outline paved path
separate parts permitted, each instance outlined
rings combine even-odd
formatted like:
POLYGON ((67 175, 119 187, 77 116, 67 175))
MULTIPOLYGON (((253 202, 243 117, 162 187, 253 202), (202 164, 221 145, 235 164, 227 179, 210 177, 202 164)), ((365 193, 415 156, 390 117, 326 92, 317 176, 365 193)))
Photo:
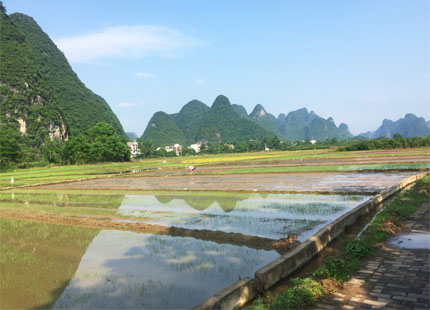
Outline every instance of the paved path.
MULTIPOLYGON (((344 285, 344 289, 330 297, 320 300, 315 308, 320 309, 430 309, 430 282, 429 278, 430 270, 430 249, 401 249, 389 246, 387 241, 382 248, 378 249, 374 256, 368 260, 366 265, 360 270, 344 285)), ((430 203, 426 203, 406 222, 405 232, 430 232, 430 203)), ((428 243, 430 247, 430 239, 428 239, 428 243)))

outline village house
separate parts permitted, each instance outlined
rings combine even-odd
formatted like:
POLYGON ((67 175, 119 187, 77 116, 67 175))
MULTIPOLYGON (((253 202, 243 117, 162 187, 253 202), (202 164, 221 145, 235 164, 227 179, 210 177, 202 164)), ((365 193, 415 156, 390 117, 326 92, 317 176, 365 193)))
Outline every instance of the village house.
POLYGON ((191 144, 189 147, 189 148, 194 150, 196 153, 200 153, 201 149, 201 143, 193 143, 195 144, 191 144))
POLYGON ((135 140, 132 142, 127 142, 127 146, 130 148, 131 156, 132 158, 136 158, 139 154, 140 156, 140 152, 137 141, 135 140))

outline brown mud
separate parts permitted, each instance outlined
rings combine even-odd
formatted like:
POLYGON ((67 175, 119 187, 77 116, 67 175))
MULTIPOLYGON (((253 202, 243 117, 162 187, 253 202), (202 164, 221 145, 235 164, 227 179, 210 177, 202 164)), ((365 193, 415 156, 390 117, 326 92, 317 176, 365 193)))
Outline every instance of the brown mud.
POLYGON ((69 226, 86 227, 102 229, 121 230, 149 234, 166 235, 182 237, 191 237, 197 239, 211 241, 221 244, 229 244, 243 246, 260 250, 276 250, 272 245, 278 240, 262 237, 245 235, 240 233, 231 233, 220 231, 189 229, 150 224, 137 221, 130 221, 118 218, 113 218, 97 216, 79 216, 75 215, 71 216, 49 214, 42 212, 30 212, 10 210, 0 211, 0 218, 16 219, 34 222, 55 224, 69 226))

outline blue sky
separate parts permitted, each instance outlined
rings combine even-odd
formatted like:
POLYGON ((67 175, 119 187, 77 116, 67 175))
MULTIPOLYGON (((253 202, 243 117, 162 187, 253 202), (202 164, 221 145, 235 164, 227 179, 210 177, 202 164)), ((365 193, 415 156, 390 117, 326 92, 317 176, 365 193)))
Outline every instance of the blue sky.
POLYGON ((261 104, 275 116, 305 107, 324 117, 333 117, 336 123, 345 122, 354 134, 376 129, 385 118, 396 120, 411 112, 430 120, 430 0, 398 1, 394 0, 366 1, 244 1, 151 1, 135 0, 119 1, 2 0, 8 13, 19 12, 31 15, 65 54, 75 71, 86 86, 105 99, 119 118, 126 131, 135 131, 140 137, 154 112, 162 110, 168 113, 178 112, 183 105, 193 99, 198 99, 210 106, 218 94, 226 95, 231 102, 243 105, 250 113, 256 104, 261 104))

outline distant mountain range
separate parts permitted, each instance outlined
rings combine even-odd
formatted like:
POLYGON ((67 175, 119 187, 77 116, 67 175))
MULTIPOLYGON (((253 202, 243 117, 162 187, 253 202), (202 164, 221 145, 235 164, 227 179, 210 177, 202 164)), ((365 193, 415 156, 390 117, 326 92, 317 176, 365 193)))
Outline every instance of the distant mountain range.
POLYGON ((118 134, 126 136, 118 119, 104 99, 95 94, 84 85, 72 69, 64 55, 56 46, 48 36, 30 16, 18 13, 7 15, 4 7, 0 1, 0 70, 1 74, 0 87, 0 124, 11 127, 20 132, 28 144, 34 147, 39 147, 44 139, 48 137, 64 140, 71 136, 79 135, 99 122, 105 122, 112 125, 118 134))
POLYGON ((414 114, 406 114, 405 117, 395 121, 385 119, 380 127, 376 131, 363 133, 358 136, 367 138, 371 138, 386 137, 390 138, 397 133, 401 134, 404 138, 411 137, 419 136, 424 137, 430 135, 430 121, 426 121, 424 118, 415 116, 414 114))
POLYGON ((135 140, 139 137, 138 136, 136 133, 132 132, 127 132, 124 134, 126 134, 130 141, 134 141, 135 140))
POLYGON ((341 124, 337 127, 332 118, 325 119, 312 112, 308 112, 305 108, 285 114, 280 114, 277 118, 266 111, 262 105, 257 105, 249 115, 243 105, 231 104, 227 97, 220 95, 215 100, 211 107, 197 100, 190 101, 177 113, 169 115, 163 112, 158 112, 153 115, 142 136, 145 139, 152 139, 155 146, 166 145, 175 143, 188 144, 199 141, 208 142, 223 142, 228 143, 237 141, 260 140, 267 136, 277 136, 282 140, 302 140, 307 139, 324 140, 329 138, 346 139, 352 136, 346 124, 341 124))

